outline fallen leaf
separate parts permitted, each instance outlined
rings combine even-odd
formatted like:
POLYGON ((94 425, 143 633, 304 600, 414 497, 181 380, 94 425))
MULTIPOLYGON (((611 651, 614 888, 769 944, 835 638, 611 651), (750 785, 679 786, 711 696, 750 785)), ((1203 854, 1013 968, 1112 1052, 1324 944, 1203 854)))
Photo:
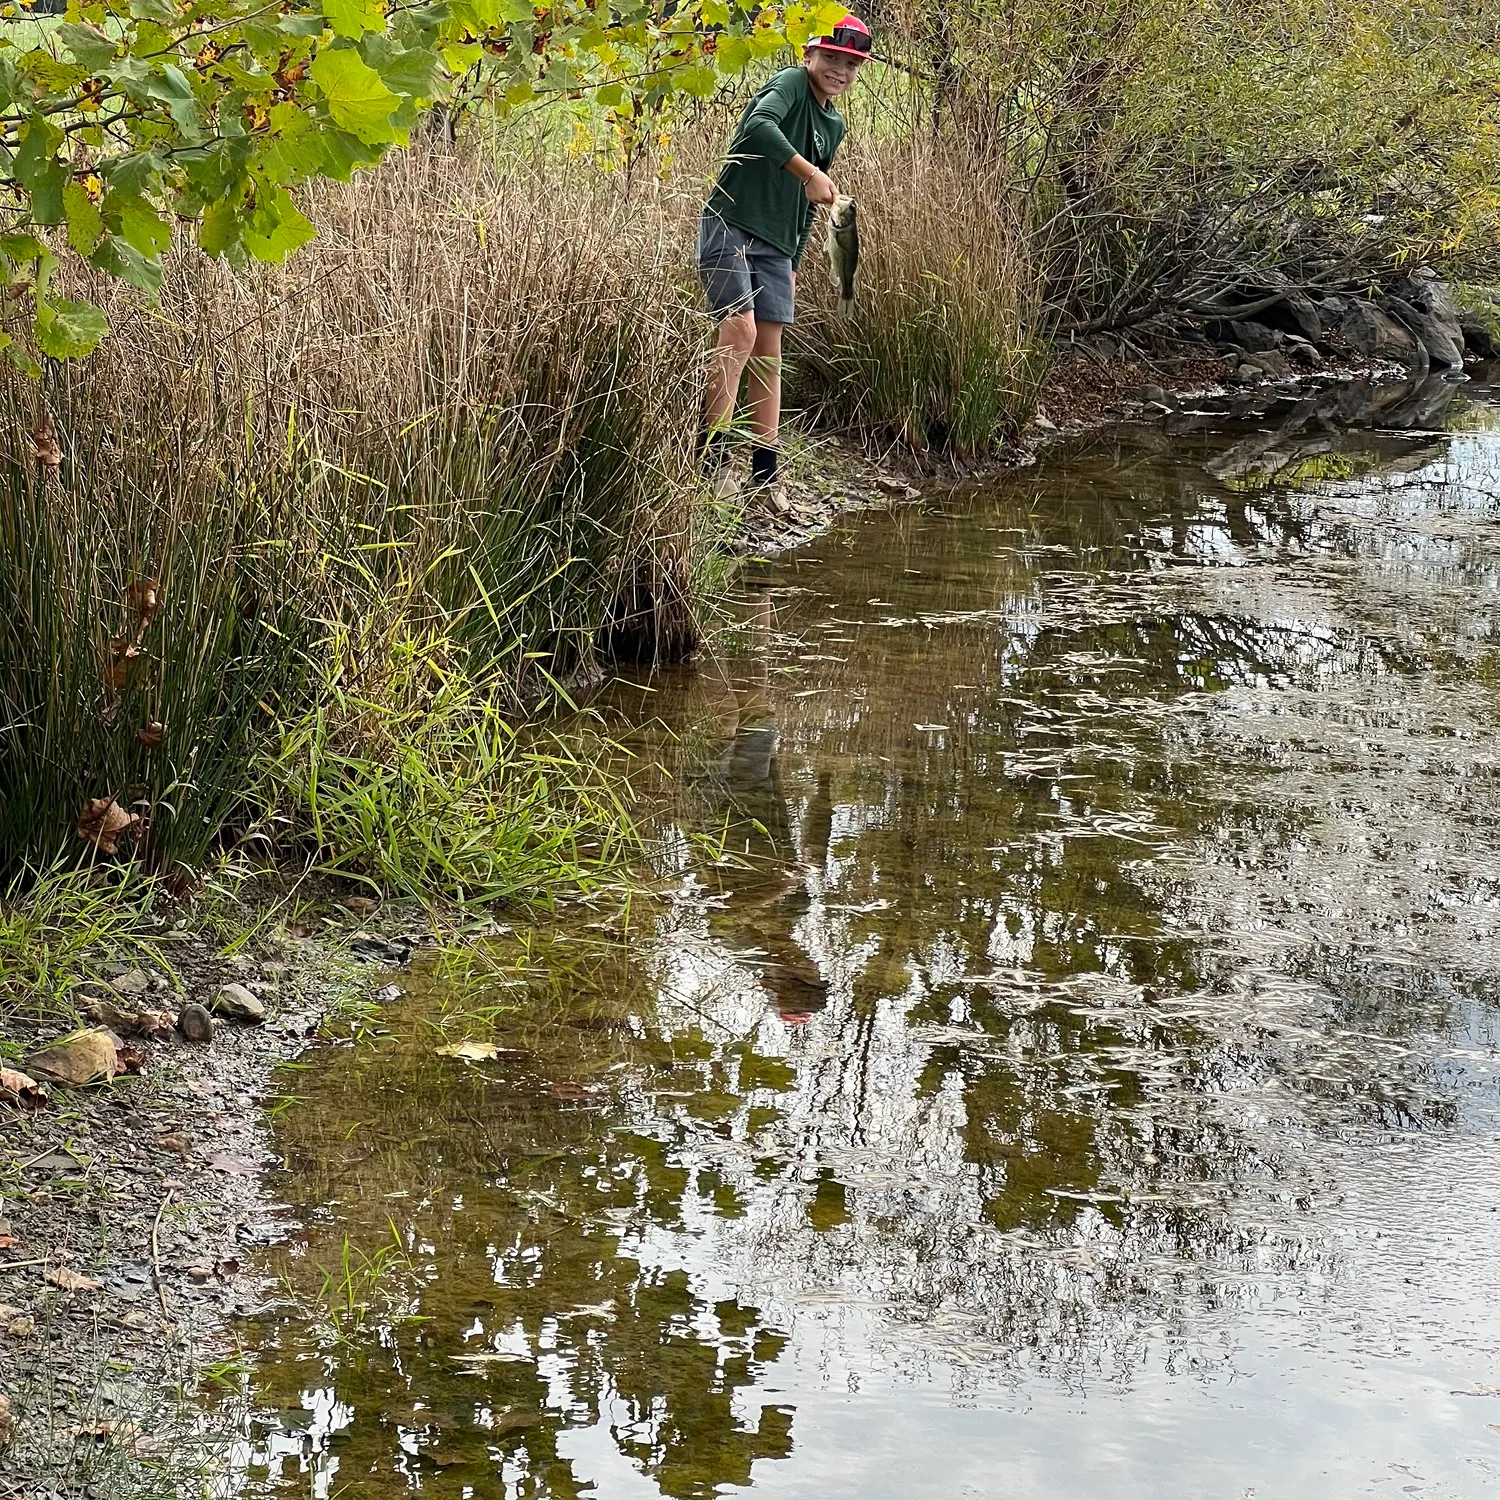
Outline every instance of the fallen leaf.
POLYGON ((0 1066, 0 1095, 6 1098, 7 1102, 22 1103, 34 1108, 48 1103, 48 1095, 39 1083, 28 1075, 18 1070, 0 1066))
POLYGON ((116 853, 119 840, 135 829, 139 822, 139 816, 126 813, 113 798, 89 798, 80 815, 77 831, 78 838, 93 845, 100 853, 111 854, 116 853))
POLYGON ((437 1048, 435 1053, 440 1056, 446 1056, 475 1061, 493 1060, 499 1056, 501 1050, 497 1044, 473 1040, 466 1041, 437 1048))
POLYGON ((358 913, 369 913, 378 909, 381 903, 375 898, 359 895, 352 895, 342 899, 340 904, 350 911, 358 913))
POLYGON ((60 468, 62 457, 56 426, 50 413, 43 412, 30 436, 33 454, 37 462, 54 473, 60 468))
POLYGON ((202 1265, 193 1265, 186 1268, 186 1273, 195 1283, 202 1284, 212 1279, 213 1273, 212 1268, 202 1265))
POLYGON ((4 1448, 11 1440, 14 1434, 14 1420, 12 1415, 10 1398, 0 1394, 0 1448, 4 1448))
POLYGON ((164 740, 165 734, 165 726, 160 721, 152 720, 137 733, 137 739, 142 746, 148 749, 155 749, 160 747, 164 740))
POLYGON ((149 621, 162 610, 163 604, 160 594, 160 585, 157 579, 134 580, 128 587, 128 595, 132 606, 143 621, 149 621))
POLYGON ((167 1133, 157 1137, 153 1143, 156 1149, 175 1153, 186 1158, 191 1143, 184 1135, 177 1133, 167 1133))
POLYGON ((139 1048, 127 1046, 123 1046, 118 1049, 117 1056, 121 1070, 127 1074, 140 1074, 146 1062, 146 1054, 139 1048))
POLYGON ((15 1338, 22 1339, 29 1337, 35 1332, 36 1326, 35 1318, 29 1315, 23 1315, 7 1321, 0 1320, 0 1324, 8 1335, 15 1338))
POLYGON ((21 1242, 17 1236, 7 1233, 5 1234, 0 1234, 0 1249, 4 1249, 17 1248, 21 1242))
POLYGON ((102 1284, 99 1280, 77 1273, 64 1266, 50 1267, 44 1272, 44 1280, 69 1292, 98 1290, 102 1284))

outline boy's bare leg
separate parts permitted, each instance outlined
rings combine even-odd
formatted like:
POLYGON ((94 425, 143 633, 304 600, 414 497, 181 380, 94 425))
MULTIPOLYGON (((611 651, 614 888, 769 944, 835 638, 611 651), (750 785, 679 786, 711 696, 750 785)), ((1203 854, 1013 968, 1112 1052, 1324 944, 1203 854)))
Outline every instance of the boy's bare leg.
POLYGON ((725 317, 720 324, 717 344, 710 358, 705 392, 704 427, 708 434, 728 426, 732 418, 742 376, 757 342, 758 332, 753 313, 748 311, 725 317))
POLYGON ((758 445, 774 449, 778 444, 781 403, 781 360, 784 323, 758 322, 748 362, 748 377, 746 383, 747 404, 750 410, 753 441, 758 445))

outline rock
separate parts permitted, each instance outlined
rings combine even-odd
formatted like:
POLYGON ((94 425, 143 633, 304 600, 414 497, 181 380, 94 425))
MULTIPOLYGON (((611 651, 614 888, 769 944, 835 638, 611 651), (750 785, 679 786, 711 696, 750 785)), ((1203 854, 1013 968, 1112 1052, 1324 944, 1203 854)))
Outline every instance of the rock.
POLYGON ((1380 299, 1380 307, 1410 332, 1426 351, 1432 364, 1446 368, 1461 368, 1463 360, 1463 336, 1455 313, 1450 321, 1443 312, 1417 306, 1406 299, 1396 296, 1385 296, 1380 299))
POLYGON ((11 1400, 8 1396, 0 1395, 0 1450, 9 1445, 14 1436, 15 1426, 12 1412, 11 1400))
POLYGON ((1409 363, 1414 360, 1418 343, 1409 331, 1374 304, 1366 300, 1358 300, 1351 303, 1340 324, 1340 331, 1345 340, 1357 350, 1373 358, 1388 359, 1409 363))
POLYGON ((151 984, 150 977, 141 969, 133 968, 119 975, 110 981, 110 987, 117 995, 127 998, 138 998, 145 995, 150 990, 151 984))
POLYGON ((72 1086, 79 1086, 111 1078, 121 1071, 116 1041, 107 1030, 85 1027, 60 1038, 30 1055, 25 1062, 26 1072, 41 1080, 72 1086))
POLYGON ((265 1020, 265 1006, 244 984, 230 983, 222 986, 211 1003, 212 1014, 243 1022, 258 1023, 265 1020))
POLYGON ((1467 312, 1460 315, 1459 324, 1466 348, 1476 359, 1489 360, 1500 356, 1500 350, 1489 327, 1476 313, 1467 312))
POLYGON ((1210 326, 1210 332, 1218 339, 1231 343, 1252 354, 1274 350, 1281 341, 1282 334, 1258 322, 1244 321, 1220 321, 1210 326))
POLYGON ((1320 322, 1326 326, 1337 324, 1344 316, 1350 305, 1349 299, 1339 294, 1331 294, 1323 297, 1317 305, 1320 313, 1320 322))
POLYGON ((1285 356, 1278 350, 1269 350, 1246 357, 1238 368, 1242 371, 1248 368, 1259 376, 1281 379, 1291 376, 1291 369, 1285 356))
POLYGON ((1164 387, 1153 383, 1145 383, 1136 392, 1137 399, 1147 405, 1154 405, 1166 411, 1174 410, 1179 405, 1164 387))
POLYGON ((1322 323, 1317 307, 1308 296, 1299 292, 1289 292, 1278 302, 1256 314, 1253 321, 1292 335, 1296 335, 1312 343, 1318 343, 1323 337, 1322 323))
POLYGON ((180 1009, 177 1020, 177 1029, 186 1040, 201 1045, 211 1042, 214 1030, 213 1019, 201 1004, 189 1003, 180 1009))
POLYGON ((1322 356, 1313 344, 1301 338, 1289 336, 1286 347, 1286 352, 1289 358, 1308 369, 1319 369, 1325 364, 1322 356))

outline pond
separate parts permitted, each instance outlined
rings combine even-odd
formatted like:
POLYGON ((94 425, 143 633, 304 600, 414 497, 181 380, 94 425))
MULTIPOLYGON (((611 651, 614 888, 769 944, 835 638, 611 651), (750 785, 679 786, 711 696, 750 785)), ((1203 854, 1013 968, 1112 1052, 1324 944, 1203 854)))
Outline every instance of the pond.
POLYGON ((365 1044, 317 1049, 274 1125, 284 1165, 273 1187, 306 1228, 266 1264, 301 1295, 244 1326, 255 1406, 241 1455, 243 1494, 366 1497, 902 1497, 1480 1496, 1500 1482, 1500 1052, 1500 642, 1500 414, 1481 385, 1353 386, 1239 421, 1185 414, 1059 446, 1036 467, 917 506, 858 515, 799 552, 748 567, 736 647, 720 660, 609 691, 642 760, 670 772, 658 827, 665 899, 623 931, 610 911, 492 938, 462 973, 412 972, 365 1044), (493 1044, 473 1060, 438 1051, 466 1037, 493 1044))

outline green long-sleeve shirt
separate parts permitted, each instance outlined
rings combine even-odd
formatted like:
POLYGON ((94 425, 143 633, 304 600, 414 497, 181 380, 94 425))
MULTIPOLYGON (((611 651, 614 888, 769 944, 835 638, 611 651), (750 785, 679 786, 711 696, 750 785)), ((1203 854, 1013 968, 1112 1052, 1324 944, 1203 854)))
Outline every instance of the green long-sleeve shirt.
POLYGON ((728 159, 707 202, 708 211, 789 255, 796 267, 805 250, 815 211, 804 195, 802 182, 784 167, 796 153, 826 172, 845 133, 845 123, 833 105, 821 106, 812 92, 805 68, 789 67, 778 72, 750 101, 731 140, 728 159))

